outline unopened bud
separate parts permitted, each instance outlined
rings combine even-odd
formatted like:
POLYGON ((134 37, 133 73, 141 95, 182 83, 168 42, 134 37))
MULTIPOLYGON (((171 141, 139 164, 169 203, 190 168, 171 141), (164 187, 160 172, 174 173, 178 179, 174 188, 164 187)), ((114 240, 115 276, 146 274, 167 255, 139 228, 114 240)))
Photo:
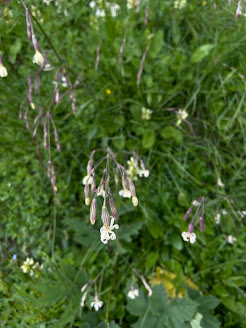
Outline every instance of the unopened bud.
POLYGON ((92 179, 91 190, 92 195, 95 191, 96 189, 96 182, 95 177, 92 178, 93 180, 92 179))
POLYGON ((110 222, 110 216, 108 211, 105 205, 104 207, 103 205, 102 210, 101 219, 103 223, 104 226, 109 226, 110 222))
MULTIPOLYGON (((132 196, 136 196, 136 192, 134 184, 130 178, 129 180, 129 189, 131 193, 132 196)), ((133 205, 136 206, 138 205, 133 205)))
POLYGON ((185 214, 183 220, 186 221, 190 214, 192 210, 192 208, 193 206, 189 208, 185 214))
POLYGON ((96 220, 96 199, 95 197, 92 201, 90 209, 90 221, 92 225, 94 225, 96 220))
POLYGON ((90 175, 91 174, 91 170, 93 165, 93 161, 91 158, 88 162, 87 167, 87 175, 90 175))
POLYGON ((191 233, 192 233, 192 232, 194 228, 194 221, 191 221, 188 228, 188 232, 191 233))
POLYGON ((200 218, 200 231, 203 232, 204 228, 204 218, 202 215, 200 218))
POLYGON ((132 199, 132 204, 136 207, 138 204, 138 198, 135 196, 133 196, 132 199))
POLYGON ((109 202, 110 208, 112 215, 116 220, 117 217, 117 211, 115 203, 112 197, 110 197, 109 202))
POLYGON ((90 197, 89 199, 90 190, 89 185, 90 184, 86 183, 84 188, 85 200, 85 204, 88 206, 90 203, 90 197))
POLYGON ((129 189, 128 186, 128 180, 127 179, 123 174, 122 179, 122 185, 124 190, 128 190, 129 189))

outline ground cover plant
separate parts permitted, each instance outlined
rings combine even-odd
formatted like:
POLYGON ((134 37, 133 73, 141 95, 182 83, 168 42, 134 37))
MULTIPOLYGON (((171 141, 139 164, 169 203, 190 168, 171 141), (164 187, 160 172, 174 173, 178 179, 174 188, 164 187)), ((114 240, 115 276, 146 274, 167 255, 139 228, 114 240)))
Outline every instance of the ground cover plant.
POLYGON ((67 0, 21 1, 1 1, 0 13, 0 89, 1 145, 0 232, 0 320, 2 327, 92 327, 160 327, 224 328, 246 326, 245 271, 246 219, 245 190, 245 142, 246 126, 245 111, 246 79, 244 51, 246 46, 246 8, 243 1, 165 1, 153 0, 103 1, 67 0))

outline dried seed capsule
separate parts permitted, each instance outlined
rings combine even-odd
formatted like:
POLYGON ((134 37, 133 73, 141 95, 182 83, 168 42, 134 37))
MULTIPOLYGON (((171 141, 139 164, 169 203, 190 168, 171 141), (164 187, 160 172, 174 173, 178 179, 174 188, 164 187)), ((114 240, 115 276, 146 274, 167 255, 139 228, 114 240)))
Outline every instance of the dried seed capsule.
POLYGON ((92 201, 90 209, 90 221, 92 225, 94 225, 96 220, 96 199, 95 197, 92 201))
POLYGON ((109 227, 110 221, 110 216, 108 211, 105 205, 104 207, 103 205, 102 210, 101 219, 103 223, 103 225, 107 227, 108 225, 109 227))
POLYGON ((110 196, 109 202, 110 208, 112 215, 116 220, 117 217, 117 211, 115 203, 112 197, 110 196))
POLYGON ((88 206, 90 204, 90 200, 89 196, 90 190, 89 185, 90 184, 86 183, 84 188, 85 200, 85 204, 88 206))

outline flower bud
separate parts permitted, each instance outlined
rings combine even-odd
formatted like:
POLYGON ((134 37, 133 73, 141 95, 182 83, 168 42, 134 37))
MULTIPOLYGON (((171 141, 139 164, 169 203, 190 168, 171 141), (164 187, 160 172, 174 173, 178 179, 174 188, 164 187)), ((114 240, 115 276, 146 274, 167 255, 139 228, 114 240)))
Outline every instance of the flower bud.
POLYGON ((42 65, 44 61, 42 54, 41 54, 37 49, 33 58, 33 63, 40 65, 42 65))
POLYGON ((187 219, 189 216, 192 210, 192 208, 193 206, 189 208, 185 214, 183 219, 184 221, 187 220, 187 219))
POLYGON ((200 220, 200 231, 203 232, 204 228, 204 219, 203 215, 201 215, 200 220))
POLYGON ((91 170, 93 165, 93 159, 91 159, 88 161, 87 168, 87 175, 90 175, 91 174, 91 170))
POLYGON ((90 209, 90 221, 92 225, 94 225, 96 220, 96 199, 95 197, 92 201, 90 209))
POLYGON ((123 189, 128 190, 129 189, 128 186, 128 180, 127 179, 123 174, 122 179, 122 183, 123 189))
POLYGON ((102 210, 101 219, 103 223, 104 226, 109 226, 110 222, 110 216, 108 211, 105 205, 104 207, 103 205, 102 210))
POLYGON ((96 181, 94 176, 92 179, 91 190, 92 195, 95 191, 96 189, 96 181))
POLYGON ((110 208, 112 215, 116 220, 117 217, 117 211, 115 203, 112 197, 110 197, 109 202, 110 208))
POLYGON ((194 221, 191 221, 188 227, 188 232, 191 233, 192 233, 192 232, 194 228, 194 221))
POLYGON ((138 198, 135 196, 133 196, 132 199, 132 204, 136 207, 138 204, 138 198))
POLYGON ((6 67, 4 66, 0 63, 0 77, 6 77, 8 74, 6 67))
MULTIPOLYGON (((134 184, 130 178, 129 180, 129 189, 131 193, 132 196, 136 196, 136 192, 134 184)), ((133 205, 136 206, 138 205, 133 205)))
POLYGON ((90 184, 86 183, 84 188, 85 200, 85 204, 88 206, 90 203, 90 197, 89 199, 90 190, 89 185, 90 184))

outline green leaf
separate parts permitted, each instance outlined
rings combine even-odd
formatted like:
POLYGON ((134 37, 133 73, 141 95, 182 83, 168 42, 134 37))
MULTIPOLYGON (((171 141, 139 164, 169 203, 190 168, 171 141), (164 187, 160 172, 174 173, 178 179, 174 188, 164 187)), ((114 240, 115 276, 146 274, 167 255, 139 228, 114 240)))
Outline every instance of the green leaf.
POLYGON ((177 298, 173 299, 169 306, 168 314, 169 320, 169 327, 172 328, 180 328, 184 326, 182 326, 186 321, 190 322, 194 316, 198 304, 193 301, 186 295, 185 296, 185 297, 181 299, 177 298))
POLYGON ((150 270, 156 263, 158 259, 159 254, 156 252, 153 252, 149 253, 146 259, 146 265, 148 270, 150 270))
POLYGON ((209 55, 210 51, 214 48, 214 45, 210 44, 205 44, 201 46, 194 51, 192 57, 191 56, 191 60, 193 63, 197 63, 203 60, 205 57, 209 55))
POLYGON ((149 221, 148 224, 148 229, 153 238, 157 239, 158 238, 163 236, 163 226, 159 223, 155 221, 149 221))
POLYGON ((151 42, 149 53, 149 54, 151 58, 155 58, 160 52, 162 50, 163 44, 163 32, 164 31, 160 30, 159 31, 155 33, 154 37, 152 38, 150 42, 151 42))
POLYGON ((143 136, 142 139, 142 144, 145 149, 149 149, 154 145, 155 141, 155 132, 153 131, 146 131, 143 136))
POLYGON ((181 235, 177 234, 172 234, 170 237, 170 242, 172 246, 178 250, 182 250, 183 246, 183 244, 182 240, 181 235))
POLYGON ((171 140, 177 143, 178 144, 182 143, 183 137, 182 133, 176 128, 171 126, 168 126, 161 130, 161 137, 166 140, 171 140))
POLYGON ((137 235, 143 224, 143 221, 139 221, 131 224, 126 224, 121 226, 121 232, 120 236, 121 240, 122 240, 126 242, 131 242, 132 238, 133 235, 137 235))
POLYGON ((165 314, 167 315, 168 311, 168 295, 165 289, 162 284, 160 284, 152 287, 152 289, 153 293, 149 300, 151 312, 156 315, 165 314))
POLYGON ((139 295, 137 298, 133 299, 128 298, 127 310, 132 314, 138 316, 142 316, 146 312, 147 306, 147 300, 146 302, 145 296, 141 290, 139 291, 139 295))
POLYGON ((9 61, 13 64, 15 63, 17 55, 20 51, 22 46, 22 43, 20 39, 16 39, 16 41, 10 46, 9 51, 9 61))

